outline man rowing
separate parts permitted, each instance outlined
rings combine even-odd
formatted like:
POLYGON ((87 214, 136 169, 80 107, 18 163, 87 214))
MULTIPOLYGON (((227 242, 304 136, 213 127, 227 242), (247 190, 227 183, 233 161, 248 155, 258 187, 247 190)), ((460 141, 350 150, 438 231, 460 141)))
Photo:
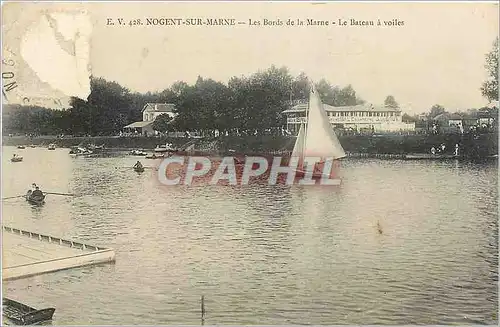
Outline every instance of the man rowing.
POLYGON ((42 191, 40 190, 38 186, 35 186, 35 190, 33 192, 32 190, 31 196, 34 197, 43 197, 44 195, 42 191))
POLYGON ((135 169, 139 169, 143 168, 143 166, 141 162, 139 161, 138 160, 134 166, 135 169))

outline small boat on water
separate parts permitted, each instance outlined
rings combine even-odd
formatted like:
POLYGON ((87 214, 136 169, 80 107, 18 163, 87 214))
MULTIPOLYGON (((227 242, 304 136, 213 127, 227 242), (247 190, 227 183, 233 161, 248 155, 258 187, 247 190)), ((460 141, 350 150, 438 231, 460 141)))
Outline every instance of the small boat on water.
POLYGON ((31 148, 36 148, 36 145, 35 144, 31 144, 30 147, 31 148))
POLYGON ((2 314, 5 318, 11 322, 16 325, 31 325, 38 324, 44 322, 51 321, 55 312, 55 308, 49 308, 38 310, 29 306, 8 298, 2 298, 2 314))
POLYGON ((147 153, 141 150, 133 150, 129 152, 130 155, 137 156, 146 156, 147 154, 147 153))
POLYGON ((154 150, 155 153, 174 152, 175 150, 172 145, 168 143, 164 145, 157 145, 155 149, 154 150))
POLYGON ((164 155, 163 154, 159 154, 153 153, 154 154, 146 155, 145 159, 163 159, 164 157, 164 155))
POLYGON ((22 156, 18 156, 16 155, 11 158, 11 162, 19 162, 23 161, 23 157, 22 156))
POLYGON ((93 154, 93 151, 89 150, 88 148, 77 146, 73 147, 72 147, 69 153, 71 155, 82 155, 93 154))
POLYGON ((55 150, 56 149, 56 145, 54 144, 49 144, 48 149, 49 150, 55 150))
POLYGON ((25 149, 25 146, 21 145, 17 146, 18 149, 25 149))
POLYGON ((46 195, 40 192, 42 194, 32 194, 35 193, 31 190, 29 190, 25 196, 27 202, 34 205, 42 205, 46 202, 44 200, 46 196, 46 195))
POLYGON ((104 144, 98 146, 94 144, 89 144, 86 148, 87 150, 93 152, 91 153, 96 153, 101 152, 105 150, 105 148, 104 144))
POLYGON ((140 173, 141 173, 145 171, 145 168, 141 166, 137 167, 138 166, 134 167, 134 171, 140 173))

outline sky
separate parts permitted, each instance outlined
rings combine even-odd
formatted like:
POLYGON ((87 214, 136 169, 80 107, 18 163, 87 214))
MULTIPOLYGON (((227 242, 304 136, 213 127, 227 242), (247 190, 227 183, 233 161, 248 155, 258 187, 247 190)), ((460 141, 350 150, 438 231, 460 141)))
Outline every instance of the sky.
MULTIPOLYGON (((91 17, 92 27, 90 42, 90 67, 93 75, 117 82, 133 91, 143 92, 163 90, 179 79, 193 84, 199 76, 226 82, 233 76, 248 75, 271 66, 287 66, 294 75, 304 71, 312 80, 325 79, 335 85, 344 86, 351 84, 359 96, 370 103, 381 104, 387 95, 393 95, 407 113, 427 112, 433 104, 440 104, 452 111, 487 105, 479 89, 488 76, 484 66, 486 53, 490 51, 494 40, 498 35, 498 6, 491 3, 330 3, 326 4, 298 3, 199 3, 107 3, 65 4, 66 8, 83 10, 91 17), (137 19, 145 22, 147 18, 231 18, 248 23, 235 26, 129 26, 129 21, 137 19), (279 19, 285 23, 289 18, 295 21, 309 19, 336 21, 336 26, 250 26, 248 20, 279 19), (401 27, 372 26, 338 26, 339 19, 350 23, 350 19, 380 21, 396 19, 405 23, 401 27), (128 24, 122 27, 117 24, 118 17, 128 24), (108 17, 114 20, 115 26, 106 25, 108 17)), ((60 3, 49 8, 62 8, 60 3)))

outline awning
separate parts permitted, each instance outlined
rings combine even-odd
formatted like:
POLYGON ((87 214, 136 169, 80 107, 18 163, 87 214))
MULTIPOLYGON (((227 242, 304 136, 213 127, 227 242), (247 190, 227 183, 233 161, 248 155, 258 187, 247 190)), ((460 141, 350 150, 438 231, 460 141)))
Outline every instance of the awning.
POLYGON ((152 121, 138 121, 140 122, 135 122, 124 127, 125 128, 142 128, 147 126, 153 123, 152 121))

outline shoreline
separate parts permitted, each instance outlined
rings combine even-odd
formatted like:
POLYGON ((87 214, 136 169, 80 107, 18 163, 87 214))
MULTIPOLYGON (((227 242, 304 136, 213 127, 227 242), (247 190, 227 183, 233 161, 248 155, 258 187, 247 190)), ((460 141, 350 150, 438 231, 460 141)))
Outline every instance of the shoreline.
MULTIPOLYGON (((188 152, 216 155, 281 155, 291 153, 296 137, 292 136, 277 136, 265 135, 263 136, 226 136, 215 138, 157 137, 129 137, 109 136, 87 137, 71 137, 41 136, 32 138, 24 136, 2 136, 2 146, 16 146, 23 145, 28 148, 31 144, 41 147, 53 143, 59 148, 68 148, 82 144, 104 145, 105 151, 118 152, 140 149, 151 153, 157 145, 168 143, 184 152, 189 145, 195 147, 188 152)), ((356 135, 340 136, 339 139, 348 157, 355 158, 371 157, 369 158, 384 157, 395 159, 410 155, 427 155, 434 158, 440 155, 430 155, 430 148, 444 144, 446 148, 443 156, 450 156, 454 154, 455 145, 459 143, 459 157, 474 158, 487 158, 498 154, 498 132, 477 135, 465 134, 446 134, 430 135, 426 134, 406 135, 385 134, 375 135, 356 135)))

